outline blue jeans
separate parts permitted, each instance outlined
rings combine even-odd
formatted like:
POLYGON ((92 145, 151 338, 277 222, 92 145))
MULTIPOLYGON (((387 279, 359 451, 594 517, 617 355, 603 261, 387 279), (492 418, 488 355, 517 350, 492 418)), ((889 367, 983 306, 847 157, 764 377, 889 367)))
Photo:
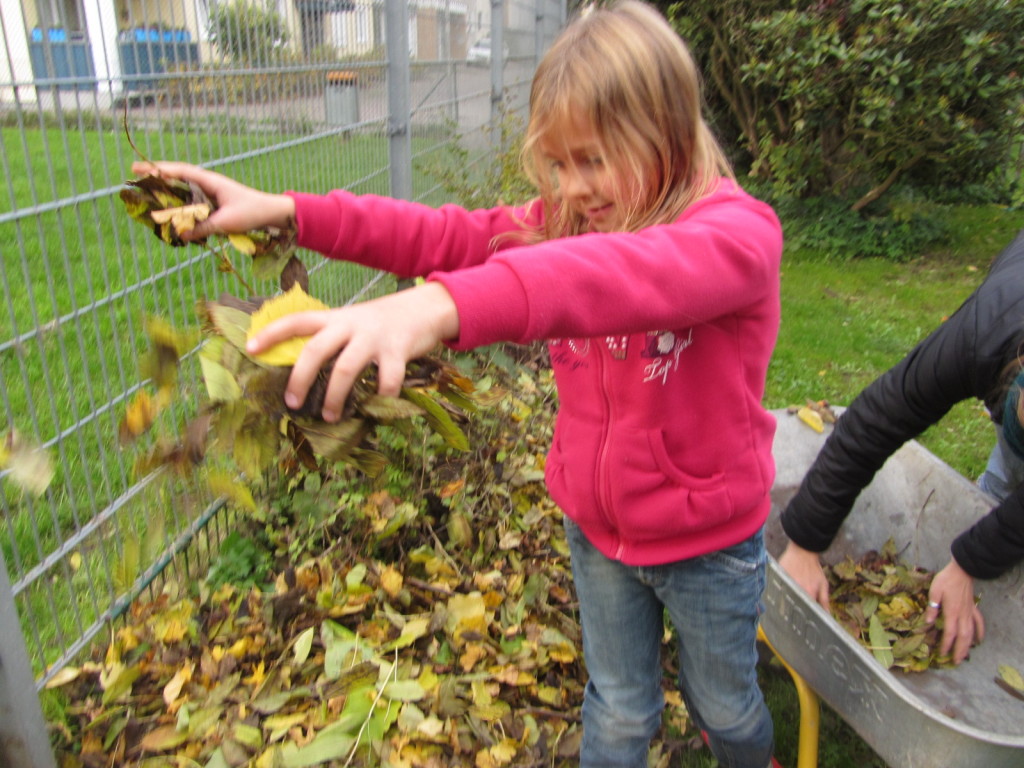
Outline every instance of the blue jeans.
POLYGON ((773 724, 757 682, 756 635, 765 580, 766 556, 761 532, 733 547, 696 558, 658 566, 634 567, 609 559, 592 546, 574 522, 564 518, 582 624, 584 660, 589 674, 583 705, 583 737, 580 756, 580 768, 646 768, 650 742, 660 727, 663 704, 660 646, 666 609, 679 638, 680 689, 691 718, 707 735, 711 748, 723 768, 766 768, 773 752, 773 724))
POLYGON ((996 426, 997 440, 992 450, 985 470, 978 480, 978 486, 997 500, 1001 502, 1014 491, 1024 480, 1024 462, 1013 451, 1003 437, 1001 428, 996 426))

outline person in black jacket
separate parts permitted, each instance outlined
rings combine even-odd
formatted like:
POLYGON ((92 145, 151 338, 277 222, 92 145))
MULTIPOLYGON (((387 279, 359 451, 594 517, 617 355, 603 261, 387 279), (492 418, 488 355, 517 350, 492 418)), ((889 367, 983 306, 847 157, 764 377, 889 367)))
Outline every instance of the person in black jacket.
POLYGON ((818 556, 830 545, 857 498, 887 459, 904 444, 941 419, 956 403, 971 398, 983 400, 996 426, 997 441, 979 486, 997 500, 993 510, 953 540, 950 563, 935 575, 930 588, 926 619, 933 622, 941 610, 945 619, 940 653, 951 653, 955 664, 966 658, 972 645, 984 639, 984 620, 974 601, 974 579, 994 579, 1024 559, 1024 461, 1012 449, 1024 450, 1021 431, 1014 409, 1024 377, 1017 379, 1024 362, 1024 229, 995 260, 983 282, 952 315, 896 364, 864 389, 837 420, 835 427, 780 519, 789 542, 778 564, 821 605, 828 610, 828 584, 818 556), (1003 431, 1004 421, 1014 429, 1003 431))

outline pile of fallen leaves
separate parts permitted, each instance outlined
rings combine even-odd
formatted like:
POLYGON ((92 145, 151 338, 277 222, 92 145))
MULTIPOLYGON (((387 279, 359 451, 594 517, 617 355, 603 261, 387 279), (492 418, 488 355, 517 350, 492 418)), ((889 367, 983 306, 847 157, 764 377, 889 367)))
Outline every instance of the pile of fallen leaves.
MULTIPOLYGON (((65 670, 54 682, 68 701, 58 736, 62 768, 113 766, 296 767, 317 765, 448 766, 561 766, 575 764, 580 738, 579 712, 585 675, 566 545, 560 515, 543 488, 543 462, 551 431, 553 384, 545 365, 511 366, 505 399, 466 427, 474 450, 450 454, 428 470, 420 498, 401 498, 382 488, 366 493, 358 509, 343 510, 333 547, 294 566, 287 565, 263 588, 241 589, 231 584, 197 590, 170 586, 153 600, 138 601, 106 647, 96 647, 89 662, 65 670)), ((687 724, 677 695, 670 695, 667 715, 677 735, 687 724)), ((692 740, 656 744, 666 766, 674 750, 696 748, 692 740)), ((327 496, 321 503, 340 505, 345 501, 327 496)))
POLYGON ((951 657, 937 653, 942 629, 942 617, 933 623, 927 623, 924 617, 928 602, 928 591, 933 575, 930 571, 901 562, 894 542, 890 538, 880 551, 868 551, 856 560, 848 556, 842 562, 824 568, 830 584, 830 604, 832 614, 844 628, 875 656, 884 667, 899 669, 905 672, 917 672, 933 667, 952 667, 951 657))

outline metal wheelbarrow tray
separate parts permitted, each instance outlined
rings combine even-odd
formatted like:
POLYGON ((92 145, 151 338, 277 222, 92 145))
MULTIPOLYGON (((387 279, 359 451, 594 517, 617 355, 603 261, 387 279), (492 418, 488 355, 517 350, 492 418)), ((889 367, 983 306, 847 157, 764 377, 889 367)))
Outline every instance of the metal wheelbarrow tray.
MULTIPOLYGON (((772 494, 772 510, 765 533, 770 555, 762 629, 777 654, 893 768, 1022 768, 1024 764, 1024 703, 995 685, 999 664, 1012 665, 1024 674, 1024 570, 1020 565, 998 580, 974 582, 986 624, 986 640, 972 650, 970 658, 955 669, 908 673, 887 670, 784 572, 775 561, 787 544, 778 518, 832 429, 820 435, 785 410, 775 411, 778 426, 773 449, 778 473, 772 494)), ((894 540, 904 562, 938 572, 949 560, 951 540, 989 510, 993 500, 914 440, 892 456, 860 498, 823 560, 833 565, 848 555, 857 560, 868 549, 880 549, 890 537, 894 540)))

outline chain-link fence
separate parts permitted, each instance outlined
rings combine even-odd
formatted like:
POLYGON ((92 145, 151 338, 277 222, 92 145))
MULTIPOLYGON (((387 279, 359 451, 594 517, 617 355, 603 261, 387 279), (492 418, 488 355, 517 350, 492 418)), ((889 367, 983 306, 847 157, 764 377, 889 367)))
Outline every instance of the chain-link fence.
MULTIPOLYGON (((242 290, 216 254, 199 246, 173 249, 130 220, 118 196, 134 159, 182 159, 224 172, 260 189, 321 192, 340 187, 440 204, 450 195, 430 170, 450 162, 456 145, 465 178, 488 168, 503 115, 524 113, 535 63, 565 21, 565 0, 272 0, 268 4, 203 0, 3 0, 0 12, 6 54, 0 62, 0 132, 7 197, 0 216, 2 311, 0 318, 0 395, 6 421, 0 428, 0 764, 14 768, 54 765, 37 694, 101 636, 138 594, 158 583, 171 568, 177 578, 202 578, 217 543, 231 525, 223 505, 181 487, 188 481, 136 470, 137 447, 124 448, 126 409, 146 381, 139 371, 147 347, 147 319, 157 317, 174 327, 194 327, 197 301, 242 290)), ((311 271, 310 291, 328 304, 339 304, 393 289, 389 277, 311 256, 302 258, 311 271)), ((176 405, 160 417, 172 426, 187 417, 187 405, 176 405)), ((201 400, 202 382, 185 380, 181 387, 201 400)), ((271 291, 241 266, 246 285, 271 291)))

